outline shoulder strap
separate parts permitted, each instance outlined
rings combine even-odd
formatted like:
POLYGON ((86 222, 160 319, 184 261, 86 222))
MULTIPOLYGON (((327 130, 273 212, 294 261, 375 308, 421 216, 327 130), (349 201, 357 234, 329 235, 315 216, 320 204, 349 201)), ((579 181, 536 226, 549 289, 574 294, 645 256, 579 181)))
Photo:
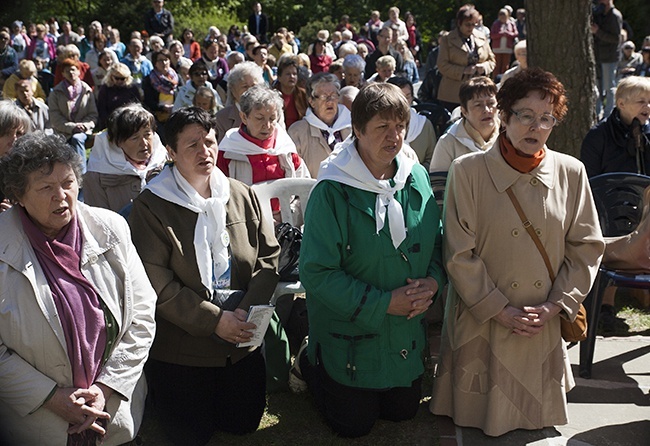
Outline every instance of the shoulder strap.
POLYGON ((549 258, 541 241, 532 226, 532 223, 527 218, 511 187, 506 188, 506 191, 522 222, 524 227, 532 239, 541 255, 547 268, 549 276, 552 282, 556 279, 549 258))

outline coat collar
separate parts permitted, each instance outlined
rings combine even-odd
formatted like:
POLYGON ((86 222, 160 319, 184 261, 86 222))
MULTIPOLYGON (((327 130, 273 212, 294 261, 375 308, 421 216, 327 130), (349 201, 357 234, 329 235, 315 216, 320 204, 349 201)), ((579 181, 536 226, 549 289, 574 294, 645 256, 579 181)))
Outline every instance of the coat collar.
POLYGON ((549 189, 553 189, 555 185, 556 181, 557 160, 554 152, 550 150, 545 146, 546 154, 540 164, 532 171, 526 174, 522 174, 511 167, 507 164, 500 151, 500 146, 498 140, 491 149, 485 152, 485 160, 487 169, 497 191, 501 193, 511 186, 523 175, 529 175, 537 179, 549 189))
MULTIPOLYGON (((464 39, 463 39, 460 34, 457 30, 451 32, 448 36, 448 43, 459 48, 463 48, 465 43, 464 39)), ((477 47, 483 47, 487 42, 486 35, 475 29, 472 34, 474 40, 477 47)))

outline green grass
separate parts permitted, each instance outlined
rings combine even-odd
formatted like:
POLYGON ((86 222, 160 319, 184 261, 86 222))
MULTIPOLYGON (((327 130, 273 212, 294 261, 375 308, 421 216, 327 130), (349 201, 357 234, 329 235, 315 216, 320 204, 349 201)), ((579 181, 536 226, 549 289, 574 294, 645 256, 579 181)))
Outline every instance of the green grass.
POLYGON ((598 335, 606 336, 634 336, 639 335, 646 336, 650 336, 650 308, 644 308, 638 300, 634 296, 633 291, 629 289, 619 288, 617 291, 615 301, 615 307, 617 311, 617 320, 613 331, 605 332, 599 326, 598 335))
MULTIPOLYGON (((316 410, 309 394, 278 393, 267 396, 267 408, 257 431, 246 436, 238 436, 217 432, 208 445, 239 446, 307 445, 312 446, 385 446, 404 445, 439 446, 439 437, 435 419, 428 409, 432 383, 431 373, 427 370, 423 384, 423 396, 419 411, 413 420, 397 423, 379 420, 370 434, 360 439, 342 439, 333 434, 316 410)), ((146 445, 166 446, 170 445, 156 420, 147 409, 140 433, 146 445)))

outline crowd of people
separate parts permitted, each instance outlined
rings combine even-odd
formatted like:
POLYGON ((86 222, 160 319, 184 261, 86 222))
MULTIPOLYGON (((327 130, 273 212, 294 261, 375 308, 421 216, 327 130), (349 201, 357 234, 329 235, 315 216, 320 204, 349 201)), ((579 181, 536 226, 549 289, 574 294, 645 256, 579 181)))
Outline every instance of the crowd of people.
MULTIPOLYGON (((309 333, 296 353, 290 379, 310 392, 326 423, 341 437, 368 435, 377 419, 399 421, 414 418, 420 404, 426 340, 425 314, 436 299, 445 299, 441 354, 429 410, 497 437, 515 429, 539 429, 568 422, 566 394, 574 384, 559 320, 573 320, 594 281, 605 247, 587 178, 614 170, 650 174, 650 36, 639 55, 623 35, 622 17, 610 0, 599 0, 593 27, 604 119, 585 136, 580 161, 545 146, 554 127, 562 122, 568 108, 564 87, 552 73, 527 66, 525 11, 503 7, 491 27, 483 26, 481 13, 470 3, 459 7, 453 29, 439 34, 439 45, 427 55, 425 73, 440 77, 432 102, 458 115, 443 133, 417 109, 414 89, 425 54, 414 15, 390 7, 385 22, 376 10, 358 31, 344 15, 334 30, 320 30, 311 42, 301 42, 285 27, 273 32, 259 2, 254 5, 245 29, 178 30, 163 0, 154 0, 144 19, 144 31, 134 31, 123 44, 118 30, 94 20, 86 30, 53 20, 32 26, 16 21, 0 31, 0 226, 0 398, 0 444, 118 445, 136 441, 146 402, 173 444, 206 444, 216 431, 244 434, 257 430, 266 406, 268 348, 246 345, 256 326, 246 319, 250 306, 269 303, 278 280, 279 243, 251 184, 287 178, 316 178, 305 213, 299 275, 306 290, 309 333), (444 206, 439 206, 430 186, 430 171, 448 176, 444 206), (547 252, 539 251, 517 211, 517 196, 547 252)), ((274 217, 280 216, 278 202, 270 201, 274 217)))

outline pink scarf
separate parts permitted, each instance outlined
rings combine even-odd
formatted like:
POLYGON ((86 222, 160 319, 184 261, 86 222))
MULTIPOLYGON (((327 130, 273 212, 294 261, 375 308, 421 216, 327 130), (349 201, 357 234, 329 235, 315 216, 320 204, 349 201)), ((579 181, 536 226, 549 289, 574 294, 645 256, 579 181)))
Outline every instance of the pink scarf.
POLYGON ((168 94, 173 95, 176 88, 178 84, 178 77, 176 73, 173 69, 169 69, 166 73, 162 74, 155 70, 151 71, 150 76, 150 80, 153 88, 160 93, 168 94))
MULTIPOLYGON (((23 227, 47 280, 64 331, 68 355, 72 367, 73 387, 84 388, 90 387, 97 377, 101 368, 107 340, 104 313, 100 304, 100 298, 92 286, 81 272, 81 254, 83 241, 80 225, 76 217, 53 239, 48 238, 33 222, 22 207, 18 207, 23 227)), ((78 435, 71 435, 68 440, 68 445, 95 444, 97 433, 88 430, 78 435)))
POLYGON ((70 117, 71 121, 75 121, 75 116, 78 109, 78 99, 82 92, 82 85, 79 79, 75 84, 71 84, 66 80, 64 80, 64 85, 66 88, 68 109, 70 110, 70 117))

